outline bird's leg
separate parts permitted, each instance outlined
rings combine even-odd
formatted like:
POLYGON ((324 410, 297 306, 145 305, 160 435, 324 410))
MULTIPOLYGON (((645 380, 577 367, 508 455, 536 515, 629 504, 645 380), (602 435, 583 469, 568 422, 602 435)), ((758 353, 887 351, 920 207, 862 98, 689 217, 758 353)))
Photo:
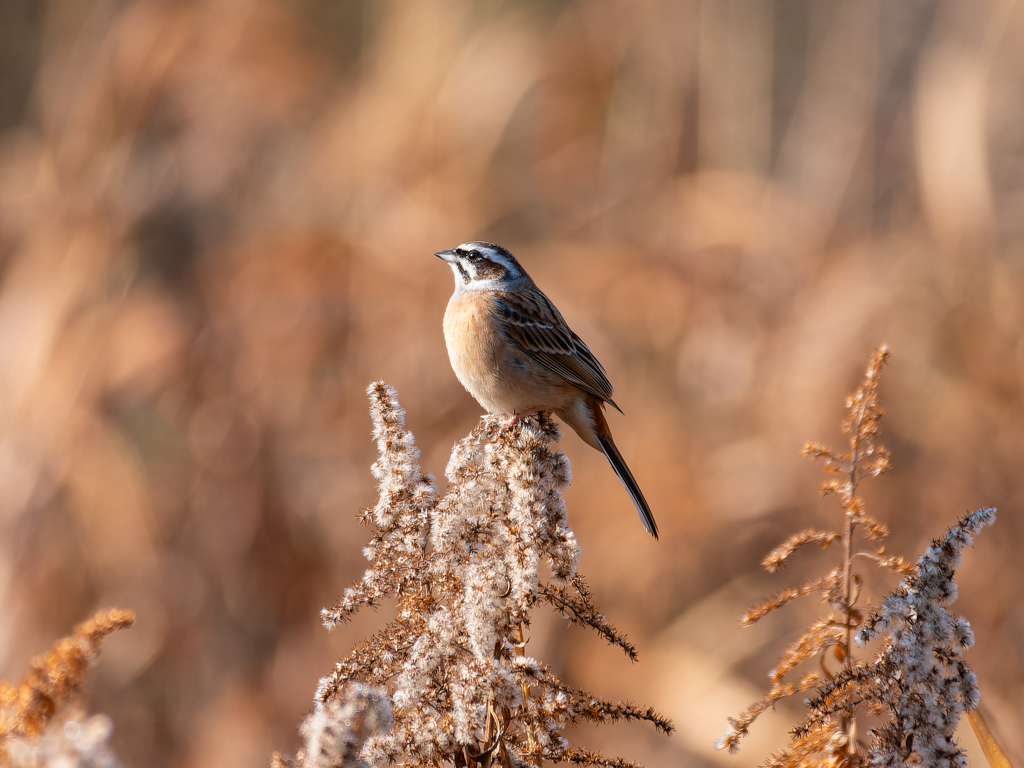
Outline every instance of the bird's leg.
POLYGON ((507 431, 513 427, 522 420, 531 415, 539 413, 541 409, 536 408, 527 411, 516 413, 505 422, 498 431, 499 438, 507 431))

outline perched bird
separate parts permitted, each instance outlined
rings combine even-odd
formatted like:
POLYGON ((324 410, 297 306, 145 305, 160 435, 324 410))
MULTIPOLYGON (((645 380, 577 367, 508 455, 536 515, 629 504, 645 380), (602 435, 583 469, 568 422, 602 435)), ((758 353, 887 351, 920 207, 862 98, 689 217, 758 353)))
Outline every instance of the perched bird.
POLYGON ((612 399, 613 390, 603 367, 508 250, 487 241, 474 241, 434 254, 448 263, 455 276, 455 289, 444 315, 444 333, 452 367, 463 386, 490 413, 510 416, 509 427, 525 416, 542 411, 553 412, 589 445, 603 452, 633 500, 645 529, 657 539, 658 529, 650 509, 638 485, 614 443, 604 413, 605 402, 621 411, 612 399))

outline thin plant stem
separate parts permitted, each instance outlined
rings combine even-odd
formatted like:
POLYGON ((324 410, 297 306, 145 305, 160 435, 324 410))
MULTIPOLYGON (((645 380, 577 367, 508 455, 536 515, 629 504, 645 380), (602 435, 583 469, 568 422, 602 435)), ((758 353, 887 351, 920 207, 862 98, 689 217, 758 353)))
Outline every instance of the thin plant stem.
MULTIPOLYGON (((855 666, 852 648, 853 626, 852 618, 853 564, 853 538, 856 527, 857 491, 859 480, 857 472, 860 460, 860 434, 863 423, 866 398, 862 398, 851 430, 851 454, 848 469, 849 495, 846 506, 846 522, 843 539, 844 545, 844 622, 845 626, 844 665, 848 672, 852 672, 855 666)), ((856 753, 855 733, 856 727, 855 706, 853 704, 843 718, 843 726, 847 736, 847 752, 852 755, 856 753)))

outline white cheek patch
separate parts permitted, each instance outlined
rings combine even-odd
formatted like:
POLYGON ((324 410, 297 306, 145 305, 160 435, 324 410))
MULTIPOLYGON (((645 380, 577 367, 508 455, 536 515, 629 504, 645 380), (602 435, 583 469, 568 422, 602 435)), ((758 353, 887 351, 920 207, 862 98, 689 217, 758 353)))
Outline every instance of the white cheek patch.
POLYGON ((502 280, 483 280, 474 282, 472 288, 476 290, 489 291, 499 291, 508 289, 508 284, 502 280))

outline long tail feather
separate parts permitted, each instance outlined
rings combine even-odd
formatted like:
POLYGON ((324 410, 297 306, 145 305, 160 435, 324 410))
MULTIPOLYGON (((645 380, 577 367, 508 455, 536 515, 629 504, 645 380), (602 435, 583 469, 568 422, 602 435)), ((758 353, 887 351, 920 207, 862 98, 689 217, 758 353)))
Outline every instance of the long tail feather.
POLYGON ((605 430, 598 430, 598 440, 602 450, 616 474, 629 493, 640 517, 642 523, 646 531, 656 539, 659 537, 658 528, 649 506, 639 486, 614 443, 609 432, 605 430))

